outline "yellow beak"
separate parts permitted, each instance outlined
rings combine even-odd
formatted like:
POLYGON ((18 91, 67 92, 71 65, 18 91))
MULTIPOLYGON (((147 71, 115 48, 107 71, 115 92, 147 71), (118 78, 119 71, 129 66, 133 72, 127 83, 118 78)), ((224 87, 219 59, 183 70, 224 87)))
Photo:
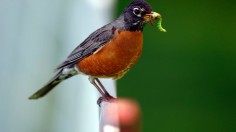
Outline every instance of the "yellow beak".
POLYGON ((161 15, 160 14, 155 12, 151 12, 150 14, 146 14, 144 17, 145 22, 147 22, 151 20, 152 19, 157 19, 161 18, 161 15))

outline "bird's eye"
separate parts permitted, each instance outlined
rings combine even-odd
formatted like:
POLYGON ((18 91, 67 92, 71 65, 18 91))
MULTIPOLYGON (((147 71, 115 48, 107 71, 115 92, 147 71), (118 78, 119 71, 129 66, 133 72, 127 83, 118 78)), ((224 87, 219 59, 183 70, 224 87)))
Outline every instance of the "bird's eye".
POLYGON ((139 8, 135 8, 134 7, 133 12, 136 16, 141 17, 141 9, 139 8))

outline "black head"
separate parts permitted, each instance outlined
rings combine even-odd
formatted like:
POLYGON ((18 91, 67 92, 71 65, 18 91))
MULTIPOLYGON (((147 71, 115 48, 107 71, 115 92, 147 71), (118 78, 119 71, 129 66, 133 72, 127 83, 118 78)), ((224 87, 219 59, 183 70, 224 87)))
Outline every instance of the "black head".
POLYGON ((149 22, 153 14, 154 13, 152 10, 151 6, 145 1, 143 0, 134 0, 122 13, 119 18, 120 20, 121 18, 124 22, 124 25, 126 30, 138 30, 142 31, 145 24, 149 22))

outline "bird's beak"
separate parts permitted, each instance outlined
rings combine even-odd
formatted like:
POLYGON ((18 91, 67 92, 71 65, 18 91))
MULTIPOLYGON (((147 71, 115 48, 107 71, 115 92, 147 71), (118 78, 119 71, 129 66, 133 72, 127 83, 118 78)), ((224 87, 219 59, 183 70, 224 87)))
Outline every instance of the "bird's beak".
POLYGON ((147 24, 150 20, 151 25, 153 25, 153 21, 151 20, 156 19, 162 18, 161 17, 161 15, 160 14, 155 12, 151 12, 150 14, 146 14, 144 17, 144 20, 147 24))

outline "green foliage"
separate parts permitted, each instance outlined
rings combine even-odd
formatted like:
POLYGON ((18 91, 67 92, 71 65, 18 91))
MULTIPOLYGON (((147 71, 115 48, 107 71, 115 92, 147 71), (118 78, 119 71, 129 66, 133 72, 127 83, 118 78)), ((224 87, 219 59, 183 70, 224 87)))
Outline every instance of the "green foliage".
MULTIPOLYGON (((148 23, 144 30, 144 48, 141 58, 138 62, 122 79, 118 81, 118 92, 119 96, 136 99, 141 104, 143 121, 143 132, 236 132, 236 104, 235 106, 236 99, 235 95, 236 91, 236 24, 236 1, 230 0, 226 1, 218 0, 189 0, 172 1, 160 0, 157 1, 147 0, 152 6, 154 11, 158 11, 162 16, 165 21, 165 26, 168 27, 168 33, 164 33, 156 32, 156 28, 152 28, 148 23)), ((118 0, 119 6, 117 12, 117 16, 131 0, 118 0)))

